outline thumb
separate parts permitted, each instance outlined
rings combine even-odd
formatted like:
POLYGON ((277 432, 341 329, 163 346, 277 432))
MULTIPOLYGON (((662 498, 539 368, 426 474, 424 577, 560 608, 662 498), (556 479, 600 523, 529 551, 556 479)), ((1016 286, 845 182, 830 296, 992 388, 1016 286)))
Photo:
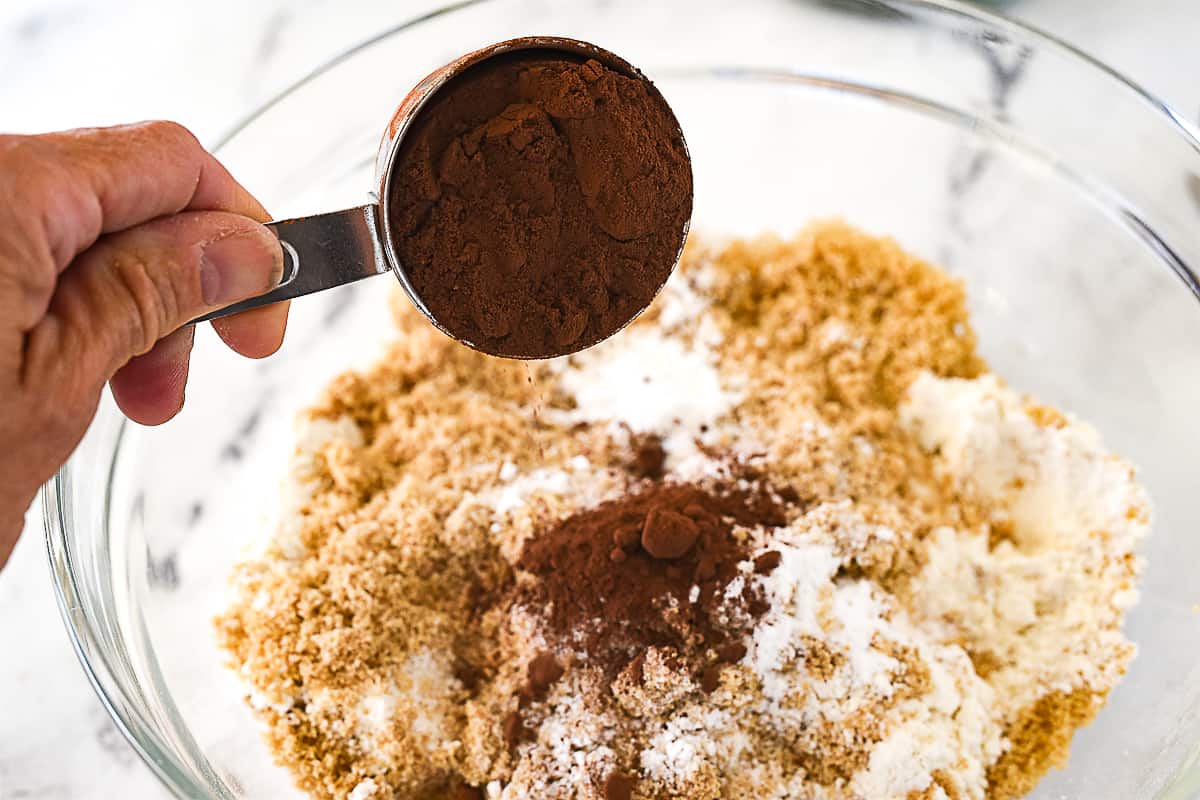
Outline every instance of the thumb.
POLYGON ((59 345, 72 351, 76 366, 102 382, 130 359, 149 351, 156 342, 201 314, 268 291, 280 282, 284 259, 278 238, 266 227, 242 215, 213 211, 184 213, 158 219, 103 238, 75 259, 59 281, 48 317, 57 318, 59 345))

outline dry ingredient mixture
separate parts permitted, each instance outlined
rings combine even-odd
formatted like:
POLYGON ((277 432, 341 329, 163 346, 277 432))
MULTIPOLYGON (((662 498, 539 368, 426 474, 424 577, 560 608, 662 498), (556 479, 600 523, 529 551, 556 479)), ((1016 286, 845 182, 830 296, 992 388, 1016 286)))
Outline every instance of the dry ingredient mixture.
POLYGON ((615 333, 649 304, 673 270, 691 213, 692 175, 681 131, 666 102, 648 81, 620 74, 596 61, 559 51, 525 50, 490 58, 474 66, 440 90, 420 114, 401 151, 393 180, 392 225, 400 261, 425 305, 451 333, 488 353, 538 359, 578 351, 615 333))
POLYGON ((1120 630, 1141 568, 1133 550, 1150 525, 1148 501, 1129 465, 1105 451, 1095 429, 1007 388, 977 357, 960 284, 884 241, 831 222, 812 227, 792 241, 765 238, 713 246, 693 242, 660 300, 625 334, 574 357, 530 365, 489 359, 439 336, 400 301, 395 311, 401 337, 375 369, 339 377, 301 423, 282 521, 233 577, 234 601, 219 620, 220 637, 245 681, 276 756, 315 798, 483 798, 964 800, 1021 797, 1048 768, 1064 763, 1073 731, 1094 717, 1135 652, 1120 630))

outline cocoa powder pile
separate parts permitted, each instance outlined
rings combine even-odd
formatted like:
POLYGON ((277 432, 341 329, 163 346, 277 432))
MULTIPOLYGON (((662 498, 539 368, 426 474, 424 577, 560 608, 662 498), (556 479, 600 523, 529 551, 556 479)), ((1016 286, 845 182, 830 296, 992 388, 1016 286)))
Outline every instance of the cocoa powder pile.
POLYGON ((390 222, 400 263, 427 309, 450 334, 489 354, 520 358, 543 358, 578 351, 612 335, 647 307, 675 265, 691 213, 692 175, 683 137, 669 107, 648 81, 615 72, 596 61, 553 50, 527 50, 488 59, 471 67, 440 90, 420 114, 401 151, 391 187, 390 222))
MULTIPOLYGON (((582 511, 556 523, 527 542, 517 566, 539 577, 538 583, 522 588, 521 602, 546 611, 549 628, 568 645, 581 642, 589 660, 613 677, 649 647, 669 648, 679 653, 714 653, 718 661, 737 661, 742 655, 729 649, 729 643, 767 609, 763 599, 749 582, 738 595, 742 623, 722 624, 716 621, 722 609, 729 610, 726 588, 738 574, 738 564, 750 558, 748 541, 736 535, 735 527, 777 527, 787 523, 786 505, 762 484, 704 487, 688 484, 662 483, 582 511)), ((711 660, 703 657, 685 666, 699 674, 712 666, 711 660)), ((764 570, 770 572, 779 562, 768 554, 759 557, 764 570)))

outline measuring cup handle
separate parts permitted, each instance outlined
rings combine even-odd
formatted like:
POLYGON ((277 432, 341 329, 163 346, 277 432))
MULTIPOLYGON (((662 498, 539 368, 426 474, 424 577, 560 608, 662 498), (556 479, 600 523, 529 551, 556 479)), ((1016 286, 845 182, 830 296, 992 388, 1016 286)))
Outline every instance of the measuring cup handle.
POLYGON ((379 226, 379 207, 376 203, 346 210, 273 222, 266 225, 278 234, 284 253, 284 272, 280 284, 265 294, 242 301, 192 320, 193 324, 269 304, 291 299, 387 272, 390 268, 383 250, 379 226))

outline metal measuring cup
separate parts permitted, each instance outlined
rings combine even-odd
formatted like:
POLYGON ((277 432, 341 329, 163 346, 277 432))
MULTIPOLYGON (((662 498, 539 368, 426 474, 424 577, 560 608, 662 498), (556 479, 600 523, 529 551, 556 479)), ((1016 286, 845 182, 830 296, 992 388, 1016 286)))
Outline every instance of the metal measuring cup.
MULTIPOLYGON (((557 50, 597 61, 614 71, 644 83, 663 105, 669 107, 655 86, 638 70, 619 56, 590 43, 564 37, 534 36, 504 41, 472 52, 432 72, 408 93, 392 116, 381 141, 376 159, 377 202, 344 210, 273 222, 266 225, 278 235, 284 254, 284 271, 280 284, 267 293, 237 303, 193 320, 200 322, 321 291, 390 271, 399 281, 410 300, 425 317, 446 334, 478 350, 476 345, 460 338, 440 323, 421 299, 399 259, 388 210, 392 197, 392 179, 404 138, 430 99, 462 72, 492 57, 524 50, 557 50)), ((676 264, 687 235, 690 219, 681 228, 676 264)), ((675 128, 680 142, 685 141, 676 121, 675 128)))

